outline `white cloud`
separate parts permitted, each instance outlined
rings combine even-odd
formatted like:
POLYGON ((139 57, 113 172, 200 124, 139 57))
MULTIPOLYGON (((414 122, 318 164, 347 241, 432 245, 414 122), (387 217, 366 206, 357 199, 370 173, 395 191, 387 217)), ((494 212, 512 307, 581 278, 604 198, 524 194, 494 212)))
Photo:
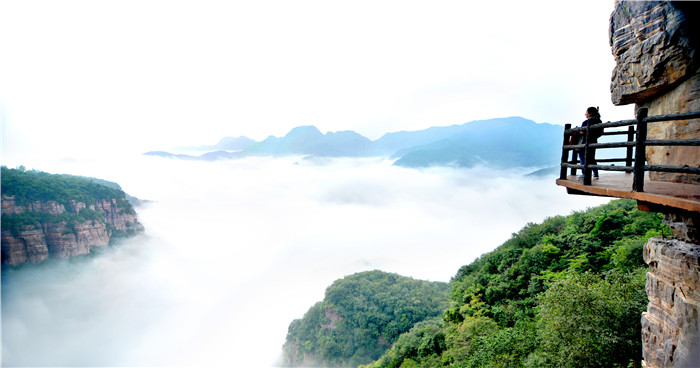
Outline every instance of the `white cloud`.
POLYGON ((441 168, 414 170, 390 166, 389 162, 371 159, 307 160, 300 158, 251 158, 213 163, 181 161, 141 156, 110 162, 101 160, 69 162, 60 161, 35 167, 42 170, 88 175, 118 181, 130 194, 157 202, 138 212, 147 234, 92 259, 37 267, 3 274, 3 362, 10 365, 107 366, 207 366, 218 365, 256 367, 270 366, 278 355, 289 323, 322 298, 325 288, 338 278, 364 270, 379 269, 421 279, 448 281, 461 266, 502 243, 528 222, 540 222, 546 217, 605 202, 602 198, 570 196, 551 179, 522 179, 519 173, 495 172, 485 168, 469 170, 441 168))

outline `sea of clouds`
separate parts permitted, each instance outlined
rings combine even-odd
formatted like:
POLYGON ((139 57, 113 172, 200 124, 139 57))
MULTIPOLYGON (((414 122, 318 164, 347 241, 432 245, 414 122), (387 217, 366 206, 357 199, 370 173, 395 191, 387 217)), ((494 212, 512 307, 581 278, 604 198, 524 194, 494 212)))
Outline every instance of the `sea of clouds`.
POLYGON ((604 203, 608 199, 567 195, 565 189, 554 185, 554 178, 525 178, 529 170, 495 171, 486 168, 464 169, 451 168, 411 169, 395 167, 384 159, 256 158, 215 162, 182 161, 137 155, 107 162, 100 160, 61 161, 27 166, 44 171, 92 176, 118 182, 127 193, 152 202, 136 209, 147 232, 94 256, 2 271, 2 361, 4 366, 212 366, 269 367, 277 365, 289 323, 323 298, 325 288, 337 279, 361 271, 377 269, 425 280, 448 281, 460 267, 498 246, 527 224, 604 203))

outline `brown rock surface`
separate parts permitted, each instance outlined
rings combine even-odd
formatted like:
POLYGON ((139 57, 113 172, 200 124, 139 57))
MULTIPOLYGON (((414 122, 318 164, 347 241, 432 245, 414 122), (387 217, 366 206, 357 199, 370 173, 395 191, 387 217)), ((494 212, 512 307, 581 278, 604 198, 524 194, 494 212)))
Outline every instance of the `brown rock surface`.
MULTIPOLYGON (((87 208, 98 211, 104 215, 105 221, 97 220, 89 220, 69 223, 65 221, 54 221, 43 222, 40 226, 24 225, 17 229, 2 229, 2 258, 4 263, 15 266, 25 263, 39 263, 50 257, 65 258, 87 254, 94 248, 107 246, 112 238, 116 235, 115 230, 121 232, 117 235, 138 233, 143 231, 143 227, 138 221, 136 214, 131 207, 118 207, 116 198, 109 201, 102 201, 89 206, 83 202, 71 201, 69 205, 70 212, 77 214, 82 210, 87 208)), ((31 202, 24 206, 17 205, 14 197, 2 196, 2 214, 7 215, 14 215, 32 212, 37 212, 54 216, 58 216, 66 212, 65 206, 54 201, 41 202, 39 201, 31 202)))
MULTIPOLYGON (((617 105, 636 103, 638 108, 648 107, 650 116, 695 111, 700 111, 700 56, 697 52, 700 3, 656 1, 618 1, 611 16, 610 25, 610 43, 616 62, 610 88, 613 103, 617 105)), ((647 147, 646 158, 649 164, 677 166, 689 165, 694 166, 700 165, 700 147, 647 147)), ((647 139, 700 139, 700 119, 682 121, 674 121, 649 124, 647 139)), ((699 175, 650 172, 650 179, 655 180, 700 183, 699 175)))
POLYGON ((130 230, 142 231, 142 227, 138 222, 137 217, 135 212, 131 212, 117 206, 117 199, 113 199, 110 201, 104 200, 95 204, 96 205, 90 207, 95 209, 102 213, 110 226, 114 229, 122 231, 132 231, 130 230))
POLYGON ((668 90, 683 79, 697 73, 696 51, 688 23, 688 12, 682 7, 670 2, 648 1, 618 1, 611 17, 609 34, 612 52, 616 59, 616 65, 613 71, 611 90, 613 103, 617 105, 645 102, 651 98, 668 90))
POLYGON ((642 316, 643 367, 686 367, 690 361, 692 353, 698 348, 700 341, 698 334, 698 313, 700 306, 700 245, 671 239, 651 238, 644 246, 644 260, 651 267, 647 275, 646 289, 649 301, 647 310, 642 316))
POLYGON ((66 212, 65 206, 59 204, 55 201, 48 201, 44 202, 38 201, 34 201, 29 203, 25 206, 18 205, 15 200, 14 196, 8 196, 2 195, 2 214, 19 214, 27 212, 39 212, 54 215, 59 215, 66 212))
POLYGON ((58 258, 68 258, 79 255, 89 254, 92 247, 108 246, 110 237, 107 232, 105 224, 95 221, 94 224, 89 221, 80 223, 74 224, 74 229, 68 229, 65 223, 49 224, 44 227, 49 255, 58 258))
POLYGON ((48 258, 49 254, 46 240, 43 229, 33 226, 23 226, 16 237, 10 230, 3 230, 1 239, 2 245, 3 258, 6 259, 8 264, 14 266, 25 263, 29 263, 36 264, 48 258))

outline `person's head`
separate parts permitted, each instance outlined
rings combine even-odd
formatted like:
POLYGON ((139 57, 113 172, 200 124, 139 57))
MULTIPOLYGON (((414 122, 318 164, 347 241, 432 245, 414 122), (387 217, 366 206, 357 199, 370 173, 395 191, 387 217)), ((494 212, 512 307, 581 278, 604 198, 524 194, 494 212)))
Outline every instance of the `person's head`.
POLYGON ((600 118, 600 115, 597 107, 588 107, 585 114, 586 118, 600 118))

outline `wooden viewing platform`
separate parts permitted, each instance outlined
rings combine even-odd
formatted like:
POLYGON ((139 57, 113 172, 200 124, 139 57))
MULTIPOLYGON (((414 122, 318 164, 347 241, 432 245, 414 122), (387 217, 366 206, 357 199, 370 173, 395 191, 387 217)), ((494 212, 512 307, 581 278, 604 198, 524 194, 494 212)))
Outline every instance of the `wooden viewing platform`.
POLYGON ((667 115, 647 116, 647 108, 638 109, 636 119, 602 123, 572 129, 571 124, 566 124, 563 139, 560 175, 556 181, 557 185, 566 187, 569 194, 591 195, 635 199, 642 210, 661 212, 666 207, 700 214, 700 184, 650 180, 649 172, 661 172, 691 175, 700 175, 700 162, 687 162, 680 166, 673 166, 653 164, 647 164, 645 155, 647 146, 689 146, 700 147, 700 139, 647 139, 647 124, 652 123, 682 120, 700 119, 700 111, 667 115), (585 157, 593 157, 595 151, 602 151, 611 148, 625 148, 625 157, 599 159, 592 164, 585 157), (602 136, 612 136, 623 137, 623 141, 598 143, 595 139, 592 144, 588 138, 589 131, 606 128, 602 136), (576 136, 584 133, 586 138, 583 143, 573 141, 576 136), (600 179, 592 178, 592 170, 600 170, 600 179), (578 162, 577 152, 582 152, 584 165, 578 162), (629 128, 626 130, 612 130, 608 128, 629 128), (581 169, 582 176, 575 175, 581 169))
POLYGON ((567 188, 569 194, 604 196, 620 198, 628 198, 637 200, 641 209, 648 209, 653 206, 666 206, 700 213, 700 185, 670 182, 652 181, 646 178, 644 192, 638 192, 631 190, 634 178, 632 173, 611 173, 601 172, 600 179, 592 181, 591 185, 586 185, 575 175, 570 175, 565 179, 557 179, 556 184, 567 188))

